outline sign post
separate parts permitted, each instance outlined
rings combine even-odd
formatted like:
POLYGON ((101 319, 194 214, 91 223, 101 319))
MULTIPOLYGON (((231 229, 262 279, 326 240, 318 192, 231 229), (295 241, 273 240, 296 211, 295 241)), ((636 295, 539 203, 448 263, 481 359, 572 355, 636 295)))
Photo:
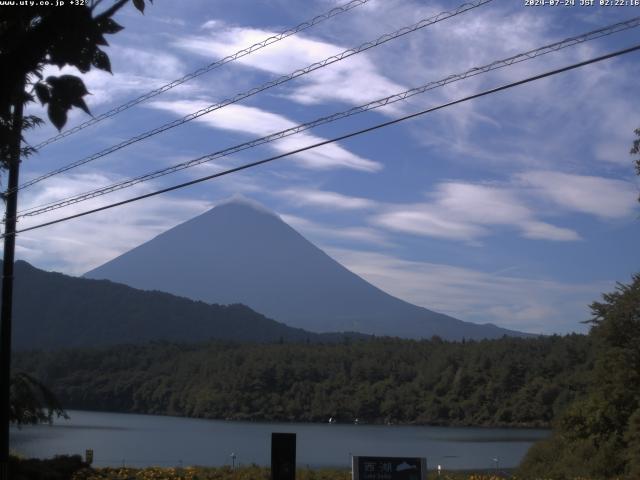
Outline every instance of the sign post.
POLYGON ((295 480, 296 460, 296 433, 272 433, 271 452, 271 480, 295 480))

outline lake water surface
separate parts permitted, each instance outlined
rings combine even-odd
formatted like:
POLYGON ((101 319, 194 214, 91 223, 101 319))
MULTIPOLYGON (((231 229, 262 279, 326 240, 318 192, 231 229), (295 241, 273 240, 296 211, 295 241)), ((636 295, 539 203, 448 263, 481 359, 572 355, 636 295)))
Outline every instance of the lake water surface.
POLYGON ((78 411, 69 411, 70 420, 58 420, 51 426, 46 425, 25 427, 11 430, 11 450, 30 457, 50 457, 57 454, 84 454, 86 449, 94 449, 94 466, 144 466, 231 465, 234 453, 236 463, 266 465, 270 464, 270 441, 272 432, 289 432, 297 434, 297 461, 299 467, 334 467, 349 468, 351 455, 409 456, 426 457, 429 470, 440 464, 446 469, 476 468, 481 469, 496 468, 496 460, 500 468, 516 467, 533 443, 549 435, 548 430, 520 429, 474 428, 287 423, 261 423, 205 420, 147 415, 78 411))

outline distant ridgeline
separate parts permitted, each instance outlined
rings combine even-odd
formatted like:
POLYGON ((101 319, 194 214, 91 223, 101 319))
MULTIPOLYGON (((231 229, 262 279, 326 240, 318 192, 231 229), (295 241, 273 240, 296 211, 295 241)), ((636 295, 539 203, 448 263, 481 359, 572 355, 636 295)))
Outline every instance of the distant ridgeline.
POLYGON ((548 426, 555 415, 584 393, 595 360, 590 336, 571 335, 529 339, 511 338, 451 343, 438 340, 422 341, 387 339, 346 340, 332 344, 281 343, 265 344, 232 344, 228 343, 184 344, 159 343, 51 352, 23 352, 15 355, 15 366, 33 374, 51 387, 66 408, 159 414, 220 419, 326 422, 331 416, 343 422, 396 423, 495 426, 548 426))
POLYGON ((163 233, 79 278, 40 270, 24 262, 16 262, 14 348, 62 348, 80 346, 98 346, 163 340, 179 342, 225 340, 269 342, 276 339, 318 342, 341 341, 343 337, 362 338, 368 335, 389 336, 413 339, 439 337, 448 340, 499 338, 503 336, 530 337, 534 335, 485 324, 467 322, 408 303, 377 288, 347 269, 304 238, 274 214, 252 204, 237 201, 220 205, 163 233))
POLYGON ((143 343, 154 340, 168 340, 180 342, 199 342, 212 339, 251 342, 294 341, 324 342, 341 341, 345 338, 363 338, 363 334, 316 334, 272 320, 243 305, 213 305, 157 291, 143 291, 105 280, 91 280, 40 270, 23 261, 17 261, 15 269, 13 340, 13 350, 35 349, 49 349, 112 345, 128 343, 143 343))

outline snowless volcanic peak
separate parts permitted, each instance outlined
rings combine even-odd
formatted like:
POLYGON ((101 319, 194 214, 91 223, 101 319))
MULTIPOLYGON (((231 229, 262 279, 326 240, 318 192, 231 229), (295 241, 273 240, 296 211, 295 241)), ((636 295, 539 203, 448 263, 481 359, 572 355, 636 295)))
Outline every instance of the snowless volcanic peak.
POLYGON ((255 201, 242 197, 233 197, 202 214, 167 231, 84 275, 89 278, 107 279, 141 289, 162 291, 210 303, 230 304, 242 303, 269 317, 295 327, 317 332, 354 331, 371 334, 399 336, 409 338, 429 338, 434 335, 447 339, 495 338, 504 335, 523 335, 490 324, 480 325, 463 321, 413 305, 383 292, 341 265, 304 238, 277 215, 255 201))

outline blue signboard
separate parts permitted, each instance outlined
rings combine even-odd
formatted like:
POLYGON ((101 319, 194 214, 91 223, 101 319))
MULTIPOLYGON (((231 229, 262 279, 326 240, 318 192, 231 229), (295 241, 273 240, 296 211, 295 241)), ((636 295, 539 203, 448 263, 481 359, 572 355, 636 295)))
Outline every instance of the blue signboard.
POLYGON ((425 458, 405 457, 382 457, 354 456, 352 462, 352 470, 353 480, 426 480, 427 467, 425 458))

